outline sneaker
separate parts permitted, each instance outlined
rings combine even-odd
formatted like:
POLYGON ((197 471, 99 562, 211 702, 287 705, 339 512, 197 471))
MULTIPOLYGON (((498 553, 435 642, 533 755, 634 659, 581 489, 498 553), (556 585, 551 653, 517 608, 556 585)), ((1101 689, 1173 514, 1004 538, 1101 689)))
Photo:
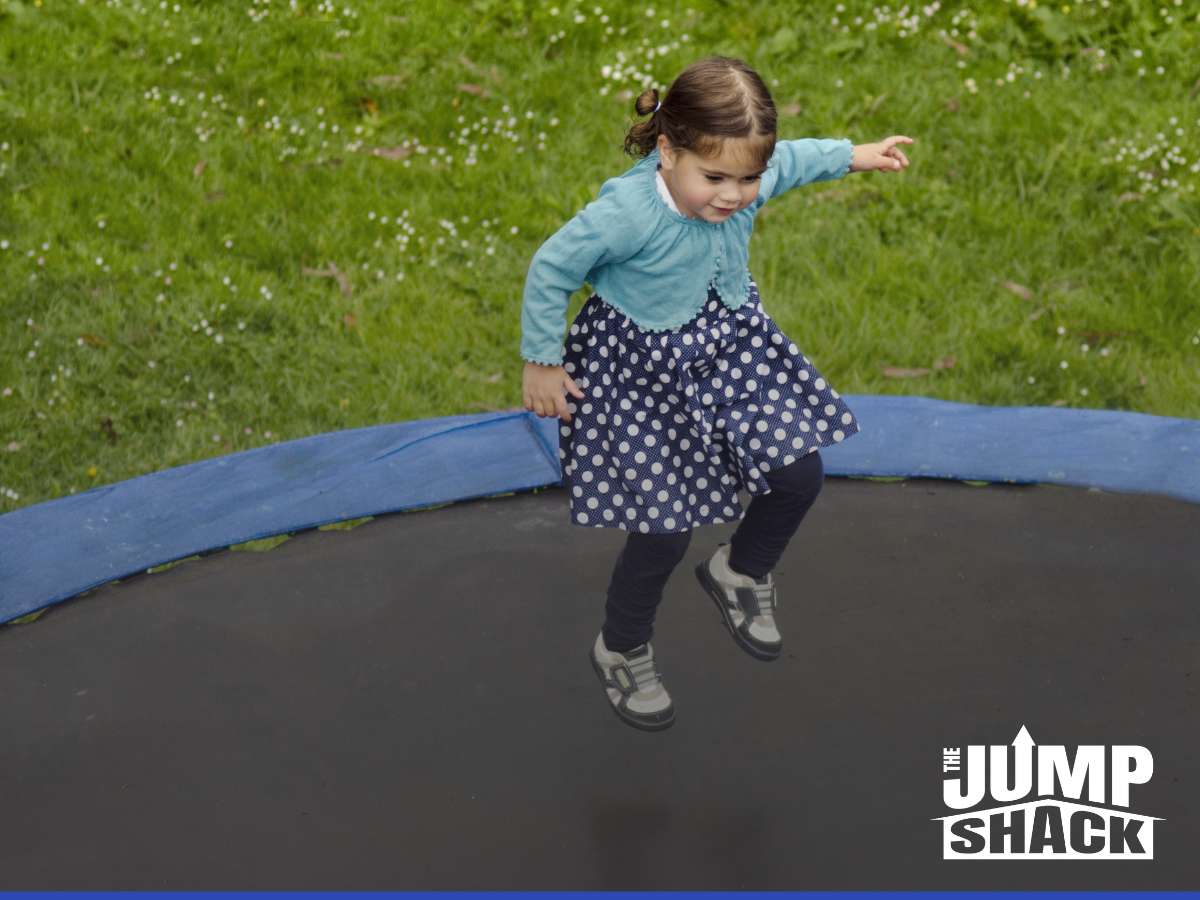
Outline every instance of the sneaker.
POLYGON ((738 645, 757 659, 767 661, 776 659, 781 653, 782 639, 774 620, 774 613, 778 605, 774 580, 770 572, 760 580, 735 572, 729 566, 730 544, 721 543, 711 558, 699 564, 695 570, 700 583, 715 602, 725 624, 738 645))
POLYGON ((648 642, 621 654, 607 649, 601 632, 589 654, 590 662, 606 690, 609 701, 619 718, 636 728, 654 731, 670 727, 674 721, 674 708, 656 666, 652 645, 648 642))

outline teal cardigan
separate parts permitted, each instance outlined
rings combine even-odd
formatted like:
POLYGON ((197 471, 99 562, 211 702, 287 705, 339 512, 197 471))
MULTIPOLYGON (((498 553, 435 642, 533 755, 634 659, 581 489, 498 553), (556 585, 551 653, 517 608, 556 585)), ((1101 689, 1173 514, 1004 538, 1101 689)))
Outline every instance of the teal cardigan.
POLYGON ((715 286, 726 306, 734 310, 746 301, 750 278, 748 267, 749 241, 756 213, 767 200, 803 184, 844 177, 850 169, 853 145, 849 139, 778 140, 753 203, 719 223, 690 218, 673 211, 656 192, 656 174, 659 157, 657 147, 622 174, 605 180, 596 198, 547 239, 534 254, 527 273, 522 302, 520 354, 524 360, 545 365, 562 365, 566 309, 571 295, 586 281, 607 302, 647 332, 674 329, 693 318, 707 300, 708 286, 715 286))

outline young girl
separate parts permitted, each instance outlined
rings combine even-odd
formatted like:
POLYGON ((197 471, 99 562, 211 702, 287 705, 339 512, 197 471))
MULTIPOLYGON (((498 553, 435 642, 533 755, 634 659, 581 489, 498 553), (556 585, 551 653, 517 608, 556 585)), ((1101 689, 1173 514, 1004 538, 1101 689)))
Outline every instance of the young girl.
POLYGON ((617 716, 634 727, 655 731, 673 725, 674 713, 650 641, 662 591, 699 525, 741 521, 733 536, 695 569, 698 579, 718 608, 736 644, 758 660, 775 660, 781 651, 772 571, 824 482, 819 448, 843 441, 860 430, 848 405, 764 310, 747 266, 749 238, 756 213, 767 200, 806 183, 840 178, 852 171, 905 168, 909 161, 896 144, 913 140, 901 135, 858 147, 843 139, 776 140, 776 108, 762 79, 741 60, 712 55, 689 66, 672 83, 663 102, 652 88, 636 99, 637 114, 651 117, 629 129, 624 150, 644 159, 603 184, 597 197, 540 246, 529 267, 521 310, 524 408, 561 419, 559 452, 573 525, 618 528, 629 532, 608 586, 605 622, 588 655, 617 716), (562 339, 568 300, 585 280, 595 289, 571 325, 564 354, 562 339), (738 489, 753 495, 743 518, 738 489))

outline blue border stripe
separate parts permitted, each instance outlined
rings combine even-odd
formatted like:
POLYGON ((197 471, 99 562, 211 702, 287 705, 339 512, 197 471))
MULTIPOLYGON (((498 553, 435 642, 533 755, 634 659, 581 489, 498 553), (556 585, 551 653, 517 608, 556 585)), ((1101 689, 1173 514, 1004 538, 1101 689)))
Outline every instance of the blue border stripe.
MULTIPOLYGON (((335 522, 560 484, 558 421, 517 410, 395 423, 323 434, 193 463, 38 504, 0 516, 0 622, 5 622, 95 587, 168 562, 247 541, 335 522)), ((845 395, 861 426, 858 434, 822 449, 826 474, 925 477, 1008 483, 1048 483, 1154 494, 1200 503, 1200 421, 1117 411, 1037 407, 990 407, 905 396, 845 395)))
POLYGON ((639 891, 434 891, 393 892, 367 891, 344 892, 316 891, 213 892, 209 891, 185 892, 147 891, 129 892, 0 892, 0 898, 35 900, 48 897, 71 898, 120 898, 187 897, 193 900, 251 900, 264 897, 325 899, 330 898, 407 898, 411 900, 442 900, 463 898, 528 897, 557 898, 627 900, 650 900, 666 896, 677 898, 755 898, 794 898, 798 900, 892 900, 896 898, 949 900, 960 897, 996 900, 1067 900, 1093 898, 1100 900, 1133 900, 1138 897, 1153 900, 1200 900, 1200 891, 956 891, 755 891, 679 891, 661 892, 639 891))

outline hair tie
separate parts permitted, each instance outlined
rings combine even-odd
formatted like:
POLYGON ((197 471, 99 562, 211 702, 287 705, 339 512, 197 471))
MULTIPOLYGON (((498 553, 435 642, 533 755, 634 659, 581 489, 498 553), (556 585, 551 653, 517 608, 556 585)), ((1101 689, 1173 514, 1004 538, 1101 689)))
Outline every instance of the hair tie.
POLYGON ((651 114, 652 115, 658 111, 658 110, 661 106, 662 105, 661 100, 659 100, 651 114))

